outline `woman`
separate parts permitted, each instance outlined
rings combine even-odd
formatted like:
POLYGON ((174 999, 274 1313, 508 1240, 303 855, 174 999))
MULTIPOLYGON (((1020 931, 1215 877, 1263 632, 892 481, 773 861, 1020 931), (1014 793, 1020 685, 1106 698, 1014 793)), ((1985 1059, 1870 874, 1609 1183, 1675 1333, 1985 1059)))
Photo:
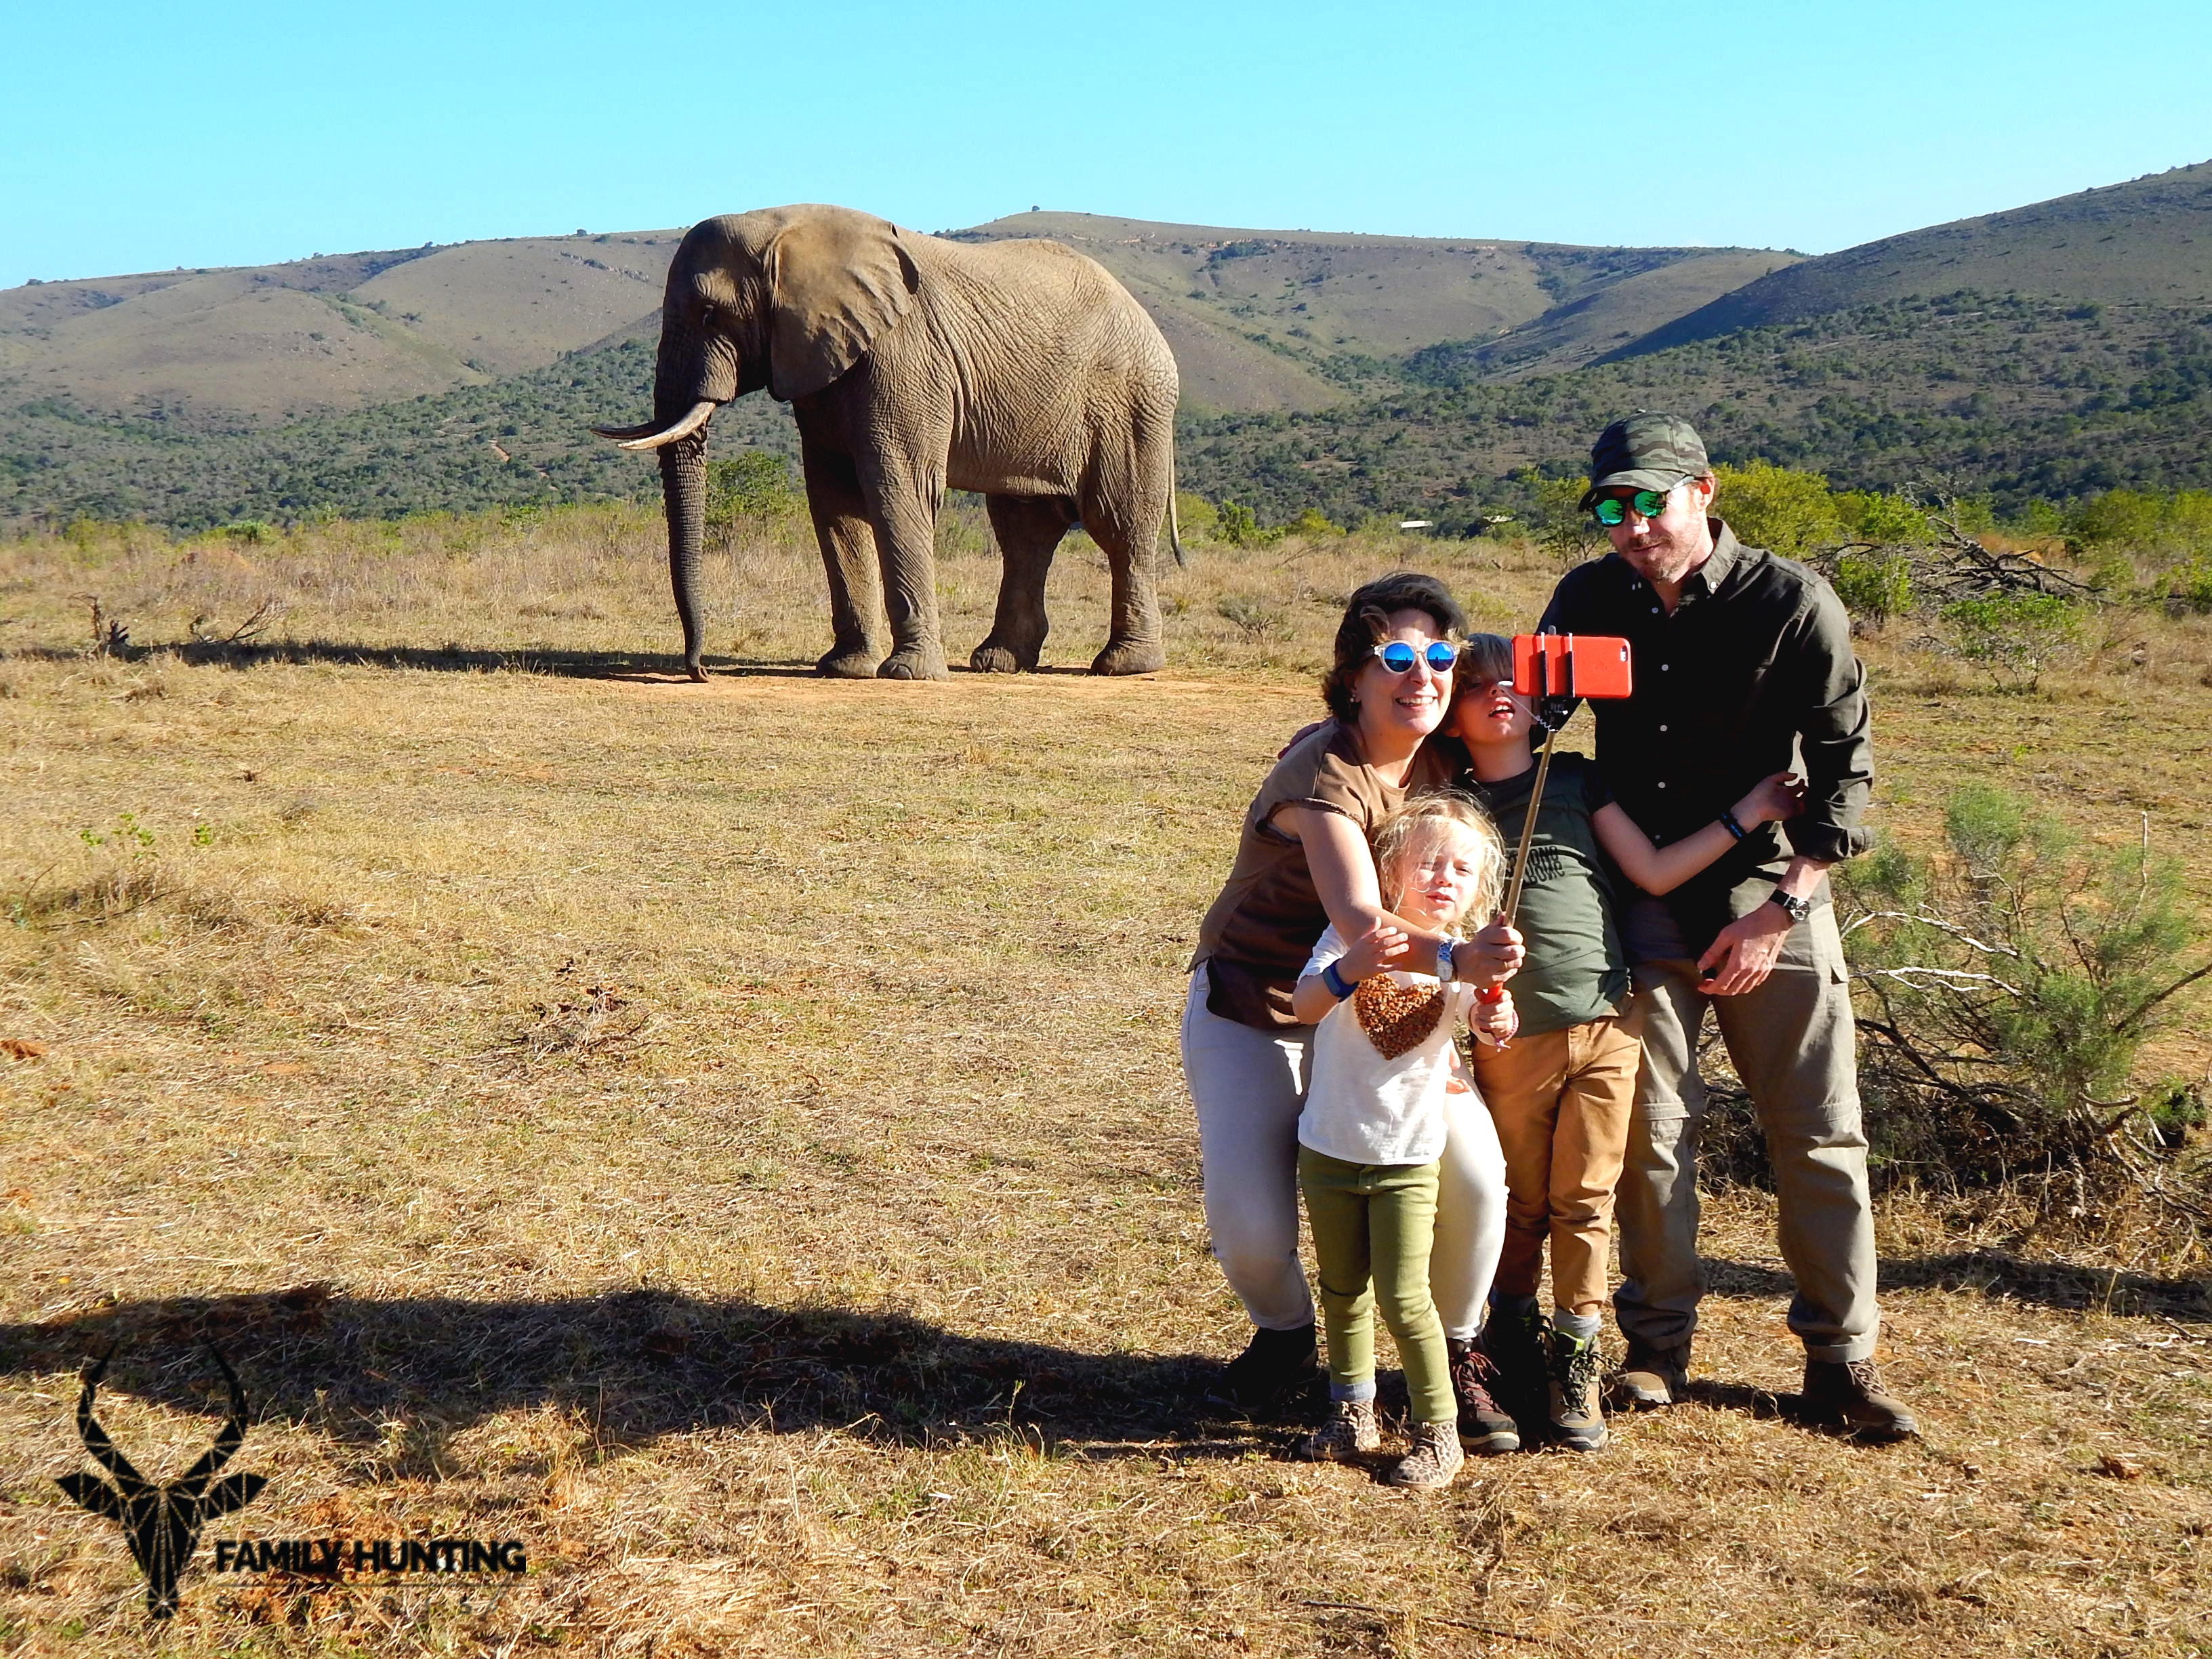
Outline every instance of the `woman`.
MULTIPOLYGON (((1256 1328, 1248 1348, 1228 1369, 1229 1390, 1238 1404, 1261 1407, 1310 1378, 1316 1358, 1313 1308, 1297 1255, 1297 1127, 1313 1031, 1291 1012, 1291 994, 1314 944, 1329 924, 1349 941, 1388 921, 1407 935, 1401 961, 1482 984, 1510 974, 1520 963, 1518 936, 1493 926, 1442 959, 1443 934, 1393 916, 1382 908, 1368 832, 1411 793, 1446 787, 1465 762, 1450 739, 1430 742, 1451 706, 1453 635, 1465 630, 1464 616, 1439 581, 1405 572, 1366 583, 1347 602, 1322 694, 1332 718, 1286 749, 1248 810, 1230 878, 1202 923, 1182 1030, 1182 1058, 1199 1122, 1206 1217, 1215 1256, 1256 1328)), ((1508 1449, 1518 1441, 1481 1389, 1483 1364, 1473 1346, 1503 1233, 1503 1161, 1488 1115, 1473 1092, 1455 1096, 1439 1194, 1431 1287, 1451 1347, 1464 1426, 1485 1449, 1508 1449)))

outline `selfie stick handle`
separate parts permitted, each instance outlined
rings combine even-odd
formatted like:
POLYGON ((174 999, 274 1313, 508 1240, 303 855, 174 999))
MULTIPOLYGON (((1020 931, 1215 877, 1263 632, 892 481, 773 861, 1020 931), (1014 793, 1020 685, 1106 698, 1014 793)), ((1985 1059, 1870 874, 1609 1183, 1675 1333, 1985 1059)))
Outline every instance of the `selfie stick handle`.
POLYGON ((1509 928, 1514 926, 1527 872, 1533 837, 1545 789, 1549 763, 1552 757, 1554 732, 1547 726, 1546 738, 1540 749, 1536 773, 1527 809, 1501 919, 1509 928))

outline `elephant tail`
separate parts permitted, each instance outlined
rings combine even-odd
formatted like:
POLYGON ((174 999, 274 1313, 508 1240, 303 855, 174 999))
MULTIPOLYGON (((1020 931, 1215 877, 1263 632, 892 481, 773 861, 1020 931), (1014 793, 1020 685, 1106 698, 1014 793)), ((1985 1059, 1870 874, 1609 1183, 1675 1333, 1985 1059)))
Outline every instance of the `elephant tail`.
POLYGON ((1168 520, 1171 547, 1179 568, 1188 568, 1188 559, 1186 551, 1180 539, 1176 496, 1177 493, 1172 453, 1170 459, 1170 486, 1167 500, 1168 520))

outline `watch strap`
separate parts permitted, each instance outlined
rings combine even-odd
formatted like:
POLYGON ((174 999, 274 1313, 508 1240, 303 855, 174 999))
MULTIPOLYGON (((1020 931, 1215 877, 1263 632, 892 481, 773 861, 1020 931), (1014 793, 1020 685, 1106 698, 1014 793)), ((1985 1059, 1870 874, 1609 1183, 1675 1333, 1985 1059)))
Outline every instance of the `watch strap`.
POLYGON ((1811 899, 1796 898, 1778 888, 1770 896, 1770 901, 1783 908, 1794 922, 1802 922, 1809 916, 1814 907, 1811 899))

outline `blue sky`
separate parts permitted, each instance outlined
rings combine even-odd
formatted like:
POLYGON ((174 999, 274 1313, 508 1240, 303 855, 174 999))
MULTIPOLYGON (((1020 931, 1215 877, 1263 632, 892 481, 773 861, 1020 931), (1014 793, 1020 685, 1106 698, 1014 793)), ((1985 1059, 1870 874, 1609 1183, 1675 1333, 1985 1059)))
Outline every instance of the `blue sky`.
POLYGON ((684 9, 571 3, 198 4, 0 0, 0 284, 502 235, 653 228, 792 199, 845 202, 927 230, 976 222, 1034 204, 1212 224, 1634 244, 1734 243, 1821 251, 2212 157, 2212 106, 2191 56, 2203 42, 2204 3, 1893 3, 1713 6, 1244 3, 1244 0, 888 4, 715 0, 684 9))

